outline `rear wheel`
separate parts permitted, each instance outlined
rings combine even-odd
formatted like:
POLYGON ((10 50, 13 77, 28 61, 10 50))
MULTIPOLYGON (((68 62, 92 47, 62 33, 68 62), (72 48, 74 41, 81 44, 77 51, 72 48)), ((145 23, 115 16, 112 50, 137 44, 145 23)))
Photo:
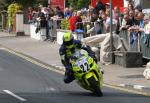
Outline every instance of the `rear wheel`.
POLYGON ((96 79, 95 81, 94 77, 89 78, 88 80, 90 84, 93 89, 94 94, 96 94, 96 95, 101 97, 102 95, 103 97, 103 94, 100 88, 97 84, 96 79))

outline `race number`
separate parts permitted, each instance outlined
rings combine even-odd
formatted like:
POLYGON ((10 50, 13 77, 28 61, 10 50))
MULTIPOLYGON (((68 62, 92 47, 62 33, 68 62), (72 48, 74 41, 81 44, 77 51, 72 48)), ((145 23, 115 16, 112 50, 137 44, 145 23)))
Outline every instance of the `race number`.
POLYGON ((78 63, 77 64, 79 68, 80 66, 80 69, 84 72, 88 71, 89 67, 88 68, 88 63, 87 58, 83 58, 82 60, 78 61, 78 63))

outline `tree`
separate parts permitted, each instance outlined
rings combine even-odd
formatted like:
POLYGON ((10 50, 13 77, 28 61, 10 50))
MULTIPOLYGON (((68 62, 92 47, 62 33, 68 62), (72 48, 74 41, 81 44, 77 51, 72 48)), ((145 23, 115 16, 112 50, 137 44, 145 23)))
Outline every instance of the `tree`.
POLYGON ((48 2, 48 0, 35 0, 36 2, 36 4, 42 4, 43 6, 47 6, 48 2))
POLYGON ((5 9, 6 10, 8 5, 10 4, 6 1, 8 0, 0 0, 0 11, 4 10, 5 9))
POLYGON ((90 0, 78 0, 77 5, 77 9, 81 9, 85 7, 87 7, 90 2, 90 0))
POLYGON ((29 6, 34 6, 40 4, 44 5, 45 7, 47 5, 48 1, 49 0, 0 0, 0 4, 2 4, 2 3, 8 6, 9 5, 15 2, 20 4, 24 6, 24 7, 29 6))
POLYGON ((75 9, 80 9, 88 6, 91 0, 67 0, 67 4, 68 4, 75 9))

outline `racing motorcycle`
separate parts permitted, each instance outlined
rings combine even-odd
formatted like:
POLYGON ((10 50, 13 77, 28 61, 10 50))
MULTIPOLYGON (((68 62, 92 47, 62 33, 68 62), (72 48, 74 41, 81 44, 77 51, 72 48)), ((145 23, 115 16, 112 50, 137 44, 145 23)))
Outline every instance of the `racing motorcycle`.
POLYGON ((76 79, 78 84, 85 89, 92 91, 95 95, 99 96, 103 96, 103 94, 101 90, 102 85, 103 81, 103 76, 102 72, 98 69, 98 65, 96 63, 93 59, 93 58, 90 57, 86 51, 82 50, 79 50, 75 51, 75 52, 70 59, 70 62, 72 66, 74 74, 75 79, 76 79))

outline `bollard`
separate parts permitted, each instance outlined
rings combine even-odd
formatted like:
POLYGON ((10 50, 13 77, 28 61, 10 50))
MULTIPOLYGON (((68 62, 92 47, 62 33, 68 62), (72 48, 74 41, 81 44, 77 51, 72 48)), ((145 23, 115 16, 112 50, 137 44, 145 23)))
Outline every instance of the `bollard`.
POLYGON ((24 15, 22 11, 18 11, 16 14, 16 36, 24 36, 25 35, 24 32, 24 17, 23 19, 24 15))

